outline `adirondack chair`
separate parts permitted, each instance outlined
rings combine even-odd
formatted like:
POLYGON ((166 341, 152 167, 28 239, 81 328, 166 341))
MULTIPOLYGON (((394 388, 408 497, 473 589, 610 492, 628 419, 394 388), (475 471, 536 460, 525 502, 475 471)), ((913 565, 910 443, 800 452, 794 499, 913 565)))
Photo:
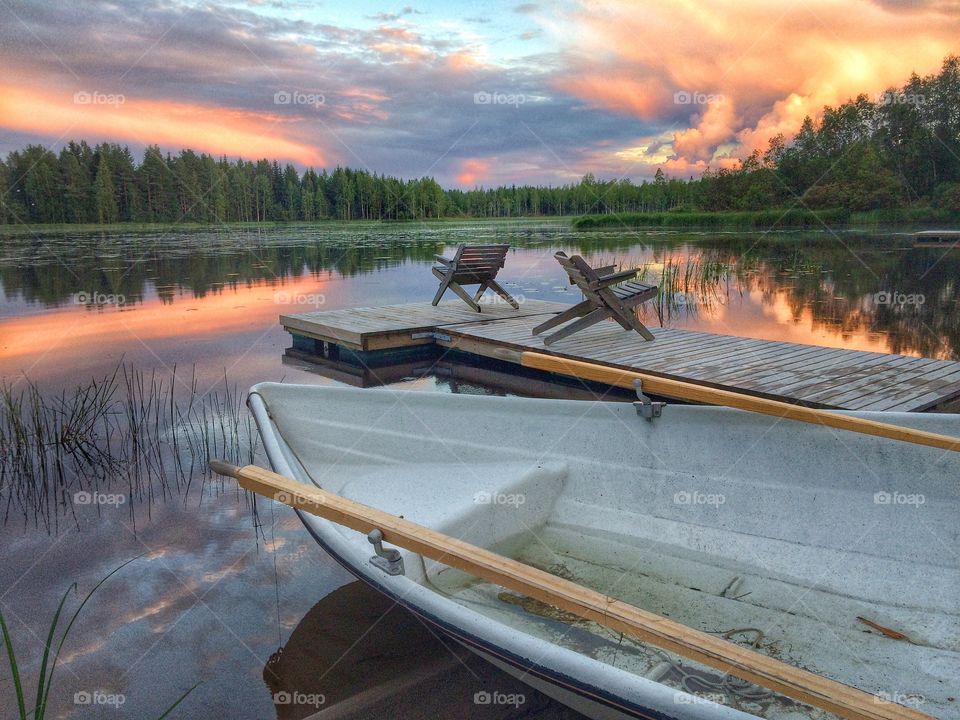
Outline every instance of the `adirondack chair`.
POLYGON ((615 272, 615 265, 592 269, 580 255, 569 257, 562 251, 553 255, 569 275, 570 283, 576 285, 586 297, 584 301, 536 326, 532 332, 535 336, 574 319, 578 319, 554 333, 543 338, 544 345, 550 345, 611 316, 626 330, 634 330, 649 341, 655 340, 654 336, 636 317, 633 311, 636 306, 656 296, 658 287, 641 282, 629 281, 637 275, 637 270, 615 272))
POLYGON ((491 289, 516 309, 520 309, 518 303, 495 279, 499 269, 504 266, 505 257, 510 245, 501 244, 497 245, 460 245, 452 259, 436 255, 437 264, 432 269, 433 274, 441 281, 432 303, 436 307, 445 291, 449 288, 477 312, 481 312, 479 301, 486 289, 491 289), (462 285, 480 285, 473 297, 464 290, 462 285))

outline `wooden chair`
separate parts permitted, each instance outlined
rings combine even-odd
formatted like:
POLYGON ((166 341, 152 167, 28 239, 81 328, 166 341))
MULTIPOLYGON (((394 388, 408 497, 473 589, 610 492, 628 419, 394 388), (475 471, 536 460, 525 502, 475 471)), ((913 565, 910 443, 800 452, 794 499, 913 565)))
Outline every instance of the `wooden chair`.
POLYGON ((536 335, 574 319, 580 318, 543 339, 544 345, 549 345, 611 316, 626 330, 634 330, 650 342, 655 336, 635 317, 634 308, 657 295, 657 286, 629 280, 637 275, 638 270, 614 272, 615 266, 592 269, 580 255, 569 257, 562 251, 553 255, 569 275, 570 282, 578 287, 585 297, 584 301, 536 326, 531 333, 536 335))
POLYGON ((486 289, 491 289, 516 309, 520 307, 513 297, 495 281, 495 277, 504 264, 509 245, 460 245, 452 259, 436 256, 436 260, 440 264, 433 267, 432 272, 441 281, 432 303, 436 307, 447 288, 451 289, 472 308, 477 312, 481 312, 479 301, 486 289), (461 286, 479 284, 478 290, 472 297, 461 286))

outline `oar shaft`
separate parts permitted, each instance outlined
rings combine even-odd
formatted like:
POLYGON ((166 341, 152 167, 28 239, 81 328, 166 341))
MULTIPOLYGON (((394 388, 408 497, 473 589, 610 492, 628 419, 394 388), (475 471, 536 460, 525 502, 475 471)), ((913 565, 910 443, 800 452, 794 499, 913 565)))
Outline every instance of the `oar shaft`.
POLYGON ((900 705, 886 702, 871 694, 773 659, 710 634, 699 631, 546 572, 407 520, 252 465, 240 468, 218 461, 210 463, 212 469, 236 478, 245 489, 364 533, 379 528, 385 541, 610 628, 806 703, 854 720, 931 720, 930 716, 900 705))
POLYGON ((662 377, 534 352, 524 352, 520 357, 523 366, 621 387, 633 388, 635 379, 641 379, 644 391, 661 396, 703 403, 730 407, 762 414, 907 442, 960 452, 960 438, 841 414, 827 410, 812 408, 662 377))

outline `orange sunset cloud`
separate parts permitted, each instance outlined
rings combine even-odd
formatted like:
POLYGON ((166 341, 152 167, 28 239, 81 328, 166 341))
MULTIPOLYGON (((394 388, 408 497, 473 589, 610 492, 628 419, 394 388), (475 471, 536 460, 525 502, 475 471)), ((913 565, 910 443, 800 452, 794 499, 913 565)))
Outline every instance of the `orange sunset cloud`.
POLYGON ((478 159, 467 159, 462 162, 460 168, 460 172, 457 177, 457 181, 462 185, 467 186, 474 186, 481 182, 486 178, 490 168, 489 163, 483 161, 478 159))
MULTIPOLYGON (((570 42, 573 71, 555 79, 555 88, 587 101, 591 106, 633 116, 645 121, 674 121, 667 157, 685 169, 718 166, 726 155, 742 157, 755 149, 765 149, 771 136, 795 133, 806 115, 817 116, 825 105, 836 105, 863 92, 875 97, 889 87, 903 84, 913 71, 923 74, 937 70, 944 57, 957 50, 960 20, 956 13, 944 14, 934 6, 891 9, 867 0, 844 2, 820 0, 787 6, 758 0, 691 3, 681 0, 645 5, 642 12, 629 0, 612 0, 577 11, 573 22, 548 22, 554 33, 570 42), (907 37, 912 38, 909 52, 892 52, 907 37)), ((638 151, 641 146, 659 149, 664 141, 640 135, 636 146, 617 149, 621 153, 632 151, 634 162, 664 165, 663 153, 638 151)))
POLYGON ((146 100, 130 96, 96 94, 75 95, 71 92, 35 89, 6 84, 0 86, 0 127, 65 139, 84 137, 107 137, 113 140, 178 147, 188 147, 218 155, 277 158, 306 165, 324 165, 325 157, 316 147, 298 142, 286 135, 296 120, 281 115, 188 103, 146 100))

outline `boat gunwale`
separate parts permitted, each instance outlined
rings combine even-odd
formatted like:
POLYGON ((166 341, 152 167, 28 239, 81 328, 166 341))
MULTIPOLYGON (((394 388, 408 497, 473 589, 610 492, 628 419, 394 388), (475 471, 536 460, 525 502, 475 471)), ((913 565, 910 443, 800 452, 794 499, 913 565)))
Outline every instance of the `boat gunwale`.
MULTIPOLYGON (((354 564, 344 557, 356 549, 333 522, 295 511, 317 544, 351 574, 374 587, 414 614, 430 622, 457 639, 503 660, 512 666, 576 694, 585 700, 631 717, 647 720, 763 720, 760 717, 669 686, 509 627, 487 616, 444 597, 406 576, 386 576, 364 563, 354 564), (467 629, 468 625, 494 627, 501 641, 495 642, 467 629), (594 671, 588 675, 608 680, 607 687, 576 680, 586 674, 576 671, 577 666, 594 671), (635 696, 649 696, 653 706, 634 701, 617 692, 616 687, 632 689, 635 696), (557 660, 552 666, 531 662, 528 657, 544 657, 548 655, 557 660), (330 533, 322 538, 319 527, 329 527, 330 533), (666 708, 676 708, 668 715, 666 708)), ((291 463, 301 464, 278 431, 259 388, 282 383, 260 383, 252 387, 248 395, 248 405, 259 428, 266 452, 274 471, 304 482, 302 475, 312 482, 305 468, 300 474, 291 463)))

